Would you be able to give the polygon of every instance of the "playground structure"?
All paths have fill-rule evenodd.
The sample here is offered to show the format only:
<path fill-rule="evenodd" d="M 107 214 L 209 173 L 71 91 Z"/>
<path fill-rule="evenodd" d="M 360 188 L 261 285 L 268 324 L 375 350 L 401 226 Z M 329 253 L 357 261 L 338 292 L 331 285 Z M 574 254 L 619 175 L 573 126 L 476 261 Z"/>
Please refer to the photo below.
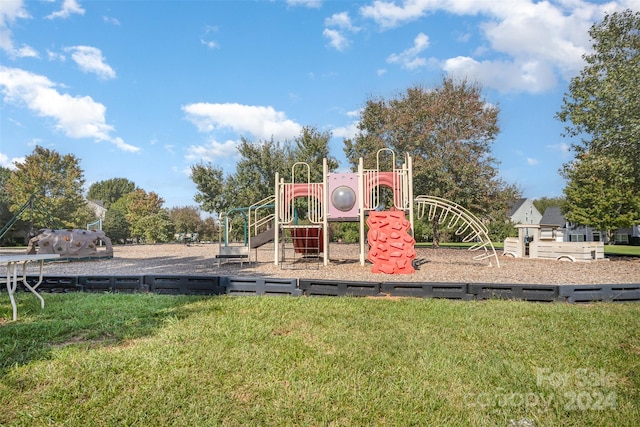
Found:
<path fill-rule="evenodd" d="M 305 162 L 296 162 L 291 168 L 291 181 L 287 182 L 276 173 L 274 194 L 247 208 L 232 209 L 221 217 L 221 234 L 218 260 L 227 258 L 250 259 L 250 251 L 270 242 L 274 241 L 274 265 L 294 265 L 299 261 L 312 259 L 326 266 L 329 262 L 329 222 L 359 222 L 359 263 L 364 266 L 368 247 L 368 258 L 374 265 L 371 271 L 395 274 L 413 273 L 412 261 L 415 256 L 413 233 L 414 217 L 437 222 L 454 230 L 454 234 L 466 242 L 473 242 L 471 251 L 481 251 L 473 258 L 478 260 L 493 259 L 499 268 L 499 261 L 486 227 L 470 212 L 457 204 L 438 197 L 420 196 L 414 198 L 412 158 L 407 154 L 399 166 L 394 152 L 388 148 L 376 152 L 376 169 L 365 169 L 363 158 L 359 159 L 357 172 L 329 172 L 326 158 L 323 162 L 322 182 L 311 182 L 311 167 Z M 239 212 L 244 216 L 244 245 L 229 245 L 230 217 Z M 302 221 L 298 215 L 297 206 L 305 207 L 306 211 Z M 383 187 L 392 193 L 386 199 Z M 382 163 L 389 165 L 388 170 L 382 170 Z M 365 236 L 365 224 L 369 225 L 369 231 Z M 386 201 L 392 206 L 383 206 Z"/>
<path fill-rule="evenodd" d="M 533 224 L 519 224 L 515 226 L 518 230 L 518 238 L 510 237 L 506 238 L 504 242 L 504 255 L 520 258 L 524 257 L 546 259 L 572 261 L 588 261 L 605 259 L 604 254 L 604 246 L 603 242 L 572 242 L 556 241 L 555 232 L 558 226 L 549 226 Z M 525 233 L 526 229 L 533 230 L 532 240 L 528 242 Z"/>
<path fill-rule="evenodd" d="M 61 259 L 71 260 L 76 259 L 88 259 L 113 258 L 113 249 L 110 239 L 100 230 L 66 229 L 59 230 L 47 229 L 42 229 L 37 236 L 30 239 L 27 249 L 27 254 L 36 254 L 40 255 L 49 254 L 55 254 L 59 255 Z"/>

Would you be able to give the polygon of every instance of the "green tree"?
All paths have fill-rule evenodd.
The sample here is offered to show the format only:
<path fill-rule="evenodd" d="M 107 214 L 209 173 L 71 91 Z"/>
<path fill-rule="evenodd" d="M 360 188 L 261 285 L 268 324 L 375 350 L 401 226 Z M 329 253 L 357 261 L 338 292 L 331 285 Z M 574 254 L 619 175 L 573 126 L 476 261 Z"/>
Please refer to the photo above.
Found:
<path fill-rule="evenodd" d="M 191 179 L 196 184 L 197 192 L 194 199 L 205 212 L 214 213 L 219 213 L 225 210 L 229 203 L 231 196 L 225 189 L 225 185 L 224 174 L 221 168 L 214 166 L 210 163 L 204 163 L 202 162 L 191 166 Z"/>
<path fill-rule="evenodd" d="M 120 242 L 125 243 L 130 237 L 130 224 L 127 218 L 127 204 L 126 195 L 111 204 L 105 215 L 105 219 L 103 223 L 103 230 L 108 237 L 114 242 Z"/>
<path fill-rule="evenodd" d="M 199 232 L 203 229 L 204 223 L 200 215 L 200 208 L 193 206 L 185 206 L 183 207 L 172 207 L 168 212 L 176 233 L 190 233 Z"/>
<path fill-rule="evenodd" d="M 485 218 L 493 211 L 506 213 L 509 203 L 517 189 L 504 183 L 498 176 L 497 161 L 491 154 L 491 146 L 499 131 L 498 120 L 499 108 L 486 102 L 482 97 L 480 85 L 443 77 L 442 85 L 431 90 L 418 86 L 411 87 L 403 94 L 391 99 L 369 99 L 363 109 L 358 127 L 359 131 L 354 140 L 345 140 L 345 154 L 354 169 L 360 156 L 365 160 L 365 168 L 374 167 L 376 152 L 382 148 L 390 148 L 398 155 L 412 155 L 414 167 L 414 193 L 442 197 L 457 203 Z M 438 246 L 439 238 L 438 223 L 433 221 L 434 245 Z"/>
<path fill-rule="evenodd" d="M 127 212 L 126 218 L 130 225 L 130 229 L 131 237 L 144 240 L 149 243 L 166 242 L 173 240 L 173 225 L 169 217 L 167 210 L 163 207 L 164 201 L 160 196 L 153 192 L 148 193 L 142 189 L 138 189 L 125 196 Z"/>
<path fill-rule="evenodd" d="M 640 212 L 640 200 L 637 196 L 637 187 L 633 187 L 630 171 L 632 167 L 626 160 L 615 157 L 610 157 L 589 153 L 581 153 L 575 161 L 564 166 L 563 175 L 569 182 L 564 190 L 569 208 L 565 215 L 567 220 L 576 224 L 589 225 L 596 229 L 606 233 L 608 241 L 612 241 L 611 237 L 615 229 L 628 226 L 637 220 L 637 212 Z"/>
<path fill-rule="evenodd" d="M 612 202 L 592 199 L 596 197 L 614 197 L 619 193 L 626 194 L 631 198 L 623 204 L 628 211 L 621 211 L 620 216 L 626 220 L 616 222 L 622 227 L 628 227 L 640 221 L 639 197 L 640 179 L 640 99 L 637 92 L 640 85 L 640 13 L 627 10 L 606 15 L 602 22 L 593 25 L 589 32 L 593 45 L 592 51 L 583 56 L 586 64 L 579 76 L 572 79 L 557 118 L 565 124 L 564 137 L 579 138 L 579 142 L 572 142 L 572 148 L 576 154 L 576 160 L 564 166 L 564 175 L 568 180 L 579 179 L 591 172 L 601 185 L 625 185 L 625 188 L 603 188 L 592 196 L 578 196 L 579 189 L 575 183 L 568 181 L 566 211 L 568 220 L 571 216 L 580 224 L 595 227 L 610 227 L 612 222 L 608 218 L 612 211 L 604 207 Z M 624 176 L 616 180 L 606 177 L 595 177 L 597 170 L 584 170 L 589 167 L 599 167 L 608 163 Z M 586 204 L 586 200 L 605 209 L 585 215 L 579 212 L 592 211 Z M 618 199 L 613 204 L 620 204 Z"/>
<path fill-rule="evenodd" d="M 296 162 L 289 142 L 281 143 L 272 139 L 268 141 L 251 142 L 243 138 L 238 148 L 240 159 L 237 164 L 235 174 L 230 177 L 229 186 L 234 195 L 234 205 L 229 207 L 247 207 L 275 193 L 275 178 L 276 172 L 280 174 L 281 178 L 290 179 L 292 165 Z"/>
<path fill-rule="evenodd" d="M 559 207 L 561 208 L 565 206 L 566 200 L 564 197 L 551 197 L 553 198 L 545 197 L 541 197 L 541 198 L 533 200 L 533 204 L 540 213 L 544 215 L 545 212 L 548 207 Z"/>
<path fill-rule="evenodd" d="M 136 186 L 135 183 L 125 178 L 114 178 L 97 182 L 91 185 L 87 194 L 87 199 L 92 200 L 101 200 L 105 209 L 109 209 L 110 205 L 125 195 L 135 190 Z"/>
<path fill-rule="evenodd" d="M 310 182 L 322 182 L 323 176 L 323 159 L 327 159 L 327 164 L 329 172 L 333 172 L 338 168 L 339 164 L 336 158 L 330 154 L 329 143 L 332 135 L 329 131 L 321 132 L 314 127 L 306 126 L 301 130 L 301 134 L 294 139 L 294 146 L 293 157 L 296 162 L 304 162 L 310 165 Z"/>
<path fill-rule="evenodd" d="M 0 166 L 0 223 L 5 224 L 11 219 L 13 215 L 10 209 L 11 200 L 9 196 L 9 193 L 5 187 L 8 182 L 11 175 L 11 170 L 7 168 Z"/>
<path fill-rule="evenodd" d="M 293 160 L 292 150 L 289 143 L 282 144 L 274 140 L 253 142 L 242 138 L 238 148 L 240 159 L 236 165 L 235 172 L 225 178 L 222 169 L 208 164 L 201 163 L 191 166 L 191 177 L 198 190 L 194 200 L 199 203 L 202 209 L 206 212 L 221 214 L 232 208 L 247 207 L 274 193 L 275 189 L 275 172 L 280 173 L 282 177 L 290 177 Z"/>
<path fill-rule="evenodd" d="M 202 228 L 198 231 L 199 235 L 199 239 L 202 241 L 218 241 L 219 237 L 219 231 L 215 221 L 212 217 L 208 217 L 204 219 Z"/>
<path fill-rule="evenodd" d="M 0 225 L 3 226 L 11 221 L 15 213 L 10 208 L 11 204 L 11 200 L 6 186 L 11 176 L 12 172 L 10 169 L 4 167 L 0 167 Z M 15 232 L 20 230 L 24 230 L 23 237 L 26 236 L 26 230 L 29 224 L 18 219 L 1 239 L 0 241 L 0 245 L 15 244 L 24 244 L 24 238 L 18 239 Z"/>
<path fill-rule="evenodd" d="M 77 157 L 72 154 L 62 156 L 55 151 L 36 146 L 32 154 L 28 155 L 23 163 L 18 163 L 5 186 L 11 200 L 10 210 L 15 212 L 28 201 L 32 194 L 36 196 L 37 205 L 43 209 L 34 209 L 30 218 L 36 228 L 58 225 L 68 228 L 84 228 L 88 222 L 93 221 L 93 214 L 86 206 L 86 202 L 83 195 L 84 176 Z"/>

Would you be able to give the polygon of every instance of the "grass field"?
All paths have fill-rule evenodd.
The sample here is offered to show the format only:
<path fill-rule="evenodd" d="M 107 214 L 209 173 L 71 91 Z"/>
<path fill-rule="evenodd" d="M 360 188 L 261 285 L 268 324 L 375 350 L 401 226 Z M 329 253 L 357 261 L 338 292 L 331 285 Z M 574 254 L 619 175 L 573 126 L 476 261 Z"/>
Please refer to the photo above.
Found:
<path fill-rule="evenodd" d="M 421 299 L 246 297 L 206 297 L 72 293 L 45 295 L 47 307 L 42 311 L 34 298 L 20 294 L 19 322 L 9 322 L 10 304 L 0 303 L 0 425 L 139 426 L 353 425 L 428 426 L 440 425 L 535 426 L 559 425 L 640 426 L 640 304 L 541 304 L 512 301 L 463 302 Z"/>

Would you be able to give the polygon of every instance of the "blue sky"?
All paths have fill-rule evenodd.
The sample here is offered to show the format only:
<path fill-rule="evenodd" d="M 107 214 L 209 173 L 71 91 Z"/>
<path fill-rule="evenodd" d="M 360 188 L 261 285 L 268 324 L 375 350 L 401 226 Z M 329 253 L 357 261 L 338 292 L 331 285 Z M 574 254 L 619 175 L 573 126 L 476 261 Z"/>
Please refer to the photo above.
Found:
<path fill-rule="evenodd" d="M 638 0 L 602 1 L 461 0 L 351 1 L 293 0 L 220 1 L 134 0 L 0 0 L 0 165 L 13 168 L 38 145 L 78 156 L 88 185 L 115 177 L 125 177 L 144 189 L 161 195 L 166 207 L 194 205 L 195 186 L 189 176 L 189 166 L 203 160 L 233 172 L 237 157 L 236 146 L 242 136 L 252 141 L 293 139 L 305 125 L 332 132 L 331 149 L 346 170 L 342 139 L 354 135 L 359 111 L 370 96 L 391 98 L 414 85 L 433 87 L 441 82 L 443 75 L 466 78 L 482 85 L 487 102 L 499 105 L 501 132 L 493 146 L 502 178 L 521 187 L 525 197 L 561 196 L 564 183 L 557 170 L 573 156 L 567 149 L 571 141 L 561 136 L 563 125 L 554 118 L 571 77 L 578 75 L 584 64 L 581 56 L 591 48 L 587 30 L 607 12 L 629 8 Z"/>

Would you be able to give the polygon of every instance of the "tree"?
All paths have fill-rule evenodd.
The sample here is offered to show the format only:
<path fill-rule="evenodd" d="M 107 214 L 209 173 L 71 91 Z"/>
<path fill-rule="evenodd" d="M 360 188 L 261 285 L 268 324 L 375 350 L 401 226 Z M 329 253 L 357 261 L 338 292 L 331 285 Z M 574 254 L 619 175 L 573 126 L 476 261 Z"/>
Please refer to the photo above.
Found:
<path fill-rule="evenodd" d="M 189 233 L 200 232 L 204 225 L 204 222 L 200 215 L 200 210 L 198 207 L 190 206 L 186 206 L 182 207 L 174 207 L 169 210 L 169 216 L 173 224 L 176 233 Z"/>
<path fill-rule="evenodd" d="M 101 200 L 105 209 L 109 209 L 110 205 L 125 195 L 135 190 L 136 186 L 135 183 L 125 178 L 113 178 L 107 180 L 96 182 L 91 185 L 87 194 L 87 199 L 92 200 Z"/>
<path fill-rule="evenodd" d="M 71 154 L 62 156 L 55 151 L 36 146 L 32 154 L 28 155 L 23 163 L 17 163 L 16 167 L 5 186 L 11 200 L 10 209 L 15 212 L 28 201 L 31 195 L 35 195 L 38 206 L 43 209 L 33 209 L 31 217 L 34 226 L 38 228 L 48 226 L 60 225 L 67 228 L 84 228 L 88 222 L 93 221 L 93 213 L 87 208 L 82 189 L 85 182 L 82 170 L 79 165 L 79 159 Z"/>
<path fill-rule="evenodd" d="M 5 224 L 11 219 L 13 215 L 10 210 L 11 199 L 10 199 L 8 190 L 5 189 L 5 186 L 8 182 L 11 175 L 11 170 L 7 168 L 0 166 L 0 223 Z"/>
<path fill-rule="evenodd" d="M 243 138 L 238 148 L 240 159 L 236 165 L 235 174 L 230 177 L 229 187 L 235 196 L 234 204 L 229 207 L 247 207 L 275 193 L 275 176 L 278 172 L 282 178 L 290 179 L 292 165 L 296 161 L 290 143 L 286 141 L 282 143 L 275 140 L 251 142 Z"/>
<path fill-rule="evenodd" d="M 566 203 L 566 199 L 563 197 L 551 197 L 553 198 L 546 197 L 542 197 L 534 200 L 533 203 L 536 208 L 543 216 L 545 212 L 548 207 L 560 207 L 560 208 L 564 207 Z"/>
<path fill-rule="evenodd" d="M 191 177 L 198 190 L 194 200 L 199 203 L 202 209 L 207 212 L 220 214 L 232 208 L 247 207 L 274 193 L 275 187 L 275 173 L 279 172 L 283 176 L 289 176 L 293 159 L 291 148 L 289 143 L 282 144 L 273 140 L 252 142 L 243 137 L 238 147 L 240 159 L 236 165 L 235 173 L 225 177 L 221 168 L 202 163 L 191 166 Z"/>
<path fill-rule="evenodd" d="M 429 90 L 419 86 L 411 87 L 403 94 L 391 99 L 369 99 L 364 107 L 358 127 L 359 131 L 354 140 L 345 140 L 345 153 L 354 169 L 360 156 L 364 158 L 366 168 L 374 165 L 376 153 L 380 148 L 390 148 L 398 155 L 411 154 L 414 166 L 414 195 L 422 194 L 442 197 L 455 202 L 484 217 L 491 211 L 507 212 L 508 205 L 517 189 L 509 186 L 498 178 L 497 161 L 491 154 L 491 145 L 499 131 L 498 120 L 499 108 L 482 99 L 480 86 L 463 81 L 457 82 L 450 78 L 443 78 L 441 86 Z M 438 223 L 433 221 L 434 246 L 439 242 Z"/>
<path fill-rule="evenodd" d="M 588 167 L 600 167 L 606 163 L 625 175 L 618 180 L 598 176 L 599 185 L 625 185 L 625 188 L 601 188 L 599 192 L 589 197 L 577 197 L 577 184 L 568 181 L 566 214 L 568 218 L 581 219 L 578 223 L 595 227 L 610 225 L 612 221 L 606 220 L 611 211 L 593 212 L 588 216 L 573 212 L 592 211 L 587 202 L 603 207 L 611 202 L 604 200 L 596 200 L 595 197 L 611 197 L 619 193 L 628 194 L 630 198 L 623 206 L 632 211 L 620 212 L 626 222 L 618 222 L 621 226 L 628 227 L 640 221 L 639 197 L 640 179 L 640 99 L 637 92 L 640 85 L 640 12 L 625 11 L 608 14 L 600 23 L 592 25 L 589 34 L 593 42 L 593 51 L 583 56 L 586 64 L 580 74 L 571 80 L 568 93 L 564 96 L 561 111 L 555 116 L 565 124 L 564 137 L 581 139 L 571 145 L 576 154 L 576 160 L 564 166 L 564 174 L 567 179 L 580 179 L 589 174 Z"/>
<path fill-rule="evenodd" d="M 296 162 L 304 162 L 310 165 L 310 182 L 322 182 L 323 164 L 323 159 L 327 159 L 327 164 L 329 172 L 335 171 L 338 167 L 338 162 L 335 157 L 330 155 L 329 146 L 329 142 L 331 138 L 331 132 L 320 132 L 315 127 L 305 126 L 301 131 L 300 135 L 294 138 L 294 147 L 293 156 Z"/>
<path fill-rule="evenodd" d="M 3 226 L 11 221 L 14 215 L 10 208 L 11 204 L 11 199 L 6 186 L 11 176 L 12 172 L 10 169 L 4 167 L 0 167 L 0 225 Z M 0 245 L 15 244 L 23 244 L 26 236 L 26 230 L 29 224 L 19 220 L 12 225 L 11 229 L 15 231 L 20 230 L 25 230 L 24 234 L 21 239 L 16 238 L 18 233 L 8 233 L 3 236 L 0 241 Z"/>
<path fill-rule="evenodd" d="M 600 231 L 606 231 L 607 241 L 612 241 L 611 237 L 615 229 L 627 226 L 637 220 L 636 213 L 640 211 L 640 200 L 637 196 L 637 187 L 632 186 L 632 180 L 630 172 L 631 166 L 626 160 L 615 157 L 609 157 L 592 153 L 583 153 L 578 156 L 577 160 L 564 166 L 563 175 L 569 181 L 564 190 L 569 208 L 565 215 L 567 220 L 576 224 L 589 225 Z"/>
<path fill-rule="evenodd" d="M 191 179 L 196 184 L 197 192 L 193 200 L 200 204 L 201 208 L 206 212 L 213 213 L 219 213 L 223 211 L 228 204 L 228 195 L 225 191 L 225 184 L 223 171 L 218 167 L 213 166 L 210 162 L 206 164 L 202 162 L 191 166 Z"/>
<path fill-rule="evenodd" d="M 150 243 L 172 241 L 174 232 L 173 225 L 169 217 L 167 210 L 163 208 L 164 200 L 152 191 L 148 193 L 142 189 L 138 189 L 125 196 L 127 212 L 126 218 L 130 225 L 131 238 L 142 239 Z"/>
<path fill-rule="evenodd" d="M 217 241 L 219 238 L 218 227 L 215 221 L 212 217 L 208 217 L 204 219 L 202 228 L 198 231 L 200 240 L 211 241 Z"/>
<path fill-rule="evenodd" d="M 103 230 L 108 237 L 114 242 L 120 242 L 125 243 L 130 237 L 130 224 L 127 218 L 127 206 L 126 195 L 111 204 L 105 215 L 105 219 L 103 223 Z"/>

